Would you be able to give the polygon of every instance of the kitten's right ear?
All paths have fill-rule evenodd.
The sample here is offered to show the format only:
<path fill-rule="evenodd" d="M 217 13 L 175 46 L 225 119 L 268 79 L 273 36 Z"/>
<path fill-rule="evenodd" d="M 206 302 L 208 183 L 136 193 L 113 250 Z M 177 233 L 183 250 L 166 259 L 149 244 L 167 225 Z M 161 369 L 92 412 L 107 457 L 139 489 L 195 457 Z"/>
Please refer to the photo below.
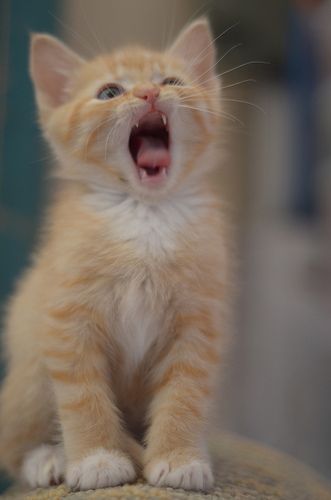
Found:
<path fill-rule="evenodd" d="M 35 86 L 38 101 L 40 105 L 49 109 L 55 108 L 65 102 L 66 98 L 66 93 L 70 84 L 70 81 L 73 75 L 82 64 L 85 61 L 53 36 L 38 33 L 31 36 L 30 53 L 30 73 Z"/>
<path fill-rule="evenodd" d="M 169 50 L 170 54 L 182 59 L 187 66 L 189 71 L 193 73 L 197 80 L 208 87 L 218 84 L 215 73 L 215 66 L 216 52 L 213 38 L 210 27 L 209 21 L 204 17 L 194 21 L 181 32 Z"/>

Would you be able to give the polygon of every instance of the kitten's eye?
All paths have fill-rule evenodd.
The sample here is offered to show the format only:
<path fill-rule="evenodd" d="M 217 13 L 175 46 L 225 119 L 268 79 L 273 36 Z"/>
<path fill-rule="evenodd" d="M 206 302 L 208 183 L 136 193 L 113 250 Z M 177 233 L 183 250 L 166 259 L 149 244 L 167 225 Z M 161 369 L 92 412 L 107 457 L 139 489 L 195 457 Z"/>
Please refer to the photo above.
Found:
<path fill-rule="evenodd" d="M 97 94 L 97 98 L 101 100 L 106 100 L 111 99 L 120 95 L 124 92 L 124 88 L 118 84 L 111 83 L 102 87 Z"/>
<path fill-rule="evenodd" d="M 184 84 L 184 82 L 180 79 L 176 77 L 167 77 L 162 81 L 162 85 L 168 85 L 179 86 L 183 86 Z"/>

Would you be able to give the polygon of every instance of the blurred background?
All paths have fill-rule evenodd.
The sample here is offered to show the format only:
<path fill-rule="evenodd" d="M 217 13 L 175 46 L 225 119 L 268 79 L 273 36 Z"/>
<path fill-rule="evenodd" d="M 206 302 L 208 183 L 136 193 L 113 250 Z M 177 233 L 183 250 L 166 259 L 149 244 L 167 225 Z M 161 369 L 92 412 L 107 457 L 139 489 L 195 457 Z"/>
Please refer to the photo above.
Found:
<path fill-rule="evenodd" d="M 183 26 L 201 15 L 208 15 L 212 24 L 220 58 L 217 69 L 222 76 L 224 108 L 230 117 L 223 122 L 220 136 L 223 161 L 216 176 L 226 213 L 231 221 L 236 247 L 238 293 L 234 312 L 234 340 L 225 372 L 218 421 L 221 427 L 276 447 L 307 463 L 331 480 L 331 109 L 331 0 L 325 0 L 180 0 L 28 0 L 0 0 L 0 303 L 4 304 L 34 245 L 42 211 L 50 186 L 47 175 L 52 160 L 37 127 L 32 87 L 28 75 L 28 53 L 29 31 L 44 31 L 56 34 L 83 55 L 90 57 L 102 50 L 110 50 L 124 43 L 137 42 L 162 49 Z"/>

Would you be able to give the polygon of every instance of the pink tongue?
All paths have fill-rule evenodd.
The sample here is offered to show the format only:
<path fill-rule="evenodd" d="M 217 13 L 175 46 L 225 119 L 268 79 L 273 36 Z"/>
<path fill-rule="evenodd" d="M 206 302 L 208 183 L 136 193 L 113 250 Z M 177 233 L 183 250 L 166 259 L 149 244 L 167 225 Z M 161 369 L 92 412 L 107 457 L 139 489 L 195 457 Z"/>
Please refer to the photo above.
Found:
<path fill-rule="evenodd" d="M 148 168 L 161 167 L 168 167 L 170 163 L 170 155 L 168 150 L 164 142 L 160 139 L 155 137 L 149 136 L 139 137 L 139 143 L 137 157 L 137 165 L 142 168 L 144 167 Z"/>

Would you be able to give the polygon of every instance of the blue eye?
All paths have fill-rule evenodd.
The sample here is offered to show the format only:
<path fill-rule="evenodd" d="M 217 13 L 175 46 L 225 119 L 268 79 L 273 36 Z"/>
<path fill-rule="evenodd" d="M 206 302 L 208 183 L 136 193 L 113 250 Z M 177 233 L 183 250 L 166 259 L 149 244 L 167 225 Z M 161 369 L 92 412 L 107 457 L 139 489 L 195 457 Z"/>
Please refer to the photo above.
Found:
<path fill-rule="evenodd" d="M 183 86 L 184 84 L 184 82 L 180 79 L 176 77 L 167 77 L 162 81 L 162 85 L 168 85 L 179 86 Z"/>
<path fill-rule="evenodd" d="M 97 94 L 97 98 L 101 100 L 108 100 L 118 96 L 124 93 L 124 91 L 123 87 L 118 84 L 112 83 L 111 83 L 102 87 Z"/>

